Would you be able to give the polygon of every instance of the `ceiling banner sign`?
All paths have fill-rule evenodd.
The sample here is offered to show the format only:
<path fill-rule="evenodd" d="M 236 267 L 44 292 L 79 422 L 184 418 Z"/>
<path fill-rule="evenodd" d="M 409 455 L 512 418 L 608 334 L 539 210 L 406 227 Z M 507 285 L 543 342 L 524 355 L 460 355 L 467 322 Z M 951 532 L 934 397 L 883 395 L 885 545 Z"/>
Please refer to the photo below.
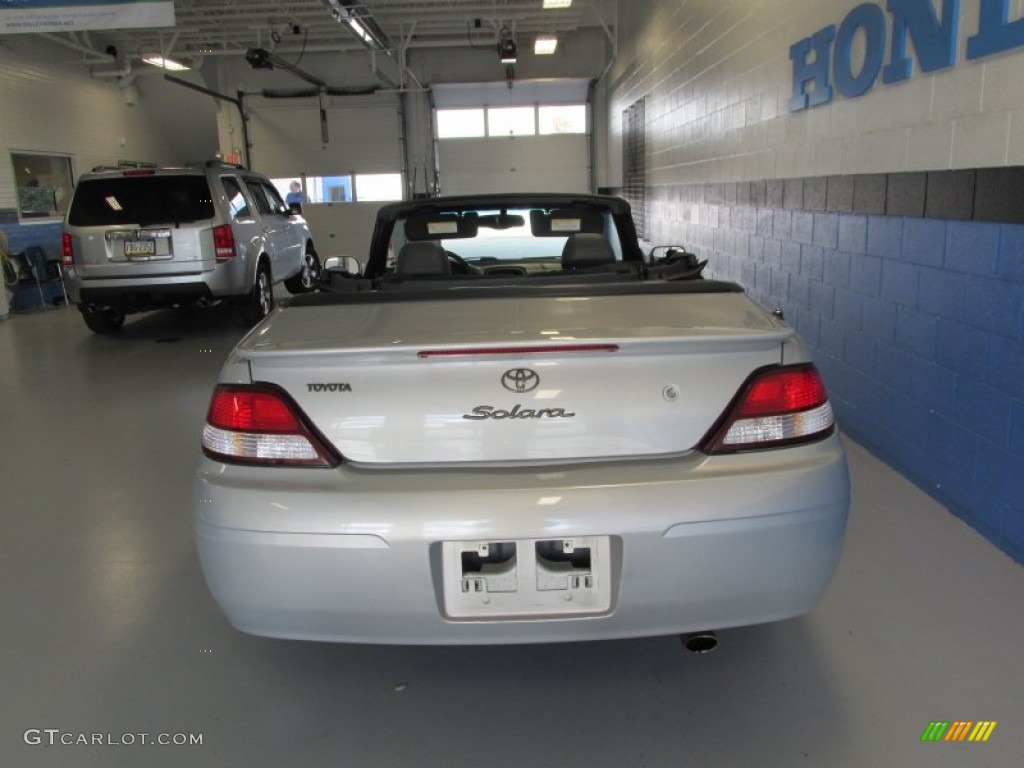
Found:
<path fill-rule="evenodd" d="M 33 33 L 149 27 L 168 27 L 175 25 L 174 2 L 164 0 L 0 0 L 0 34 Z"/>

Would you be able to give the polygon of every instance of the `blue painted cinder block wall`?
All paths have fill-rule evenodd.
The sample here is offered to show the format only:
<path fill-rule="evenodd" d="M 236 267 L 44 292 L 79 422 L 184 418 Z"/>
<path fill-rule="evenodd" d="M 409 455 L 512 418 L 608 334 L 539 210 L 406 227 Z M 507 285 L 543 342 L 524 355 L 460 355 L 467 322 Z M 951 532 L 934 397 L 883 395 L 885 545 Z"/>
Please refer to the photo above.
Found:
<path fill-rule="evenodd" d="M 811 211 L 737 205 L 673 204 L 661 202 L 659 242 L 682 242 L 709 262 L 709 275 L 740 282 L 754 298 L 769 308 L 779 307 L 809 345 L 828 384 L 842 429 L 903 473 L 1020 562 L 1024 562 L 1024 225 Z"/>
<path fill-rule="evenodd" d="M 62 223 L 58 221 L 41 224 L 0 224 L 0 229 L 6 233 L 9 241 L 8 248 L 11 253 L 17 253 L 25 250 L 28 246 L 49 244 L 55 244 L 59 247 L 62 235 Z"/>

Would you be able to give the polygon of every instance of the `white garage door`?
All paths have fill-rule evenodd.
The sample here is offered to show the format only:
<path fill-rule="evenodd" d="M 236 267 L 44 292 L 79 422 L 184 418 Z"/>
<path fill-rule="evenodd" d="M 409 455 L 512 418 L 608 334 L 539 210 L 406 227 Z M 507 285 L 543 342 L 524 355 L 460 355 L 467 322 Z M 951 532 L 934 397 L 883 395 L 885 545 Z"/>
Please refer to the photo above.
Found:
<path fill-rule="evenodd" d="M 556 135 L 552 136 L 528 136 L 509 138 L 455 139 L 438 141 L 438 150 L 442 194 L 452 195 L 488 192 L 586 192 L 589 186 L 587 135 Z"/>
<path fill-rule="evenodd" d="M 441 194 L 448 195 L 499 192 L 584 192 L 590 190 L 590 136 L 585 132 L 463 138 L 437 138 L 437 149 Z M 447 84 L 433 87 L 434 104 L 437 109 L 478 109 L 490 112 L 491 108 L 526 107 L 586 104 L 588 81 L 577 80 L 515 81 L 511 90 L 506 83 Z"/>
<path fill-rule="evenodd" d="M 314 99 L 282 103 L 250 105 L 250 136 L 254 168 L 272 177 L 289 177 L 304 173 L 311 176 L 350 173 L 397 173 L 401 171 L 401 132 L 397 102 L 389 98 L 386 104 L 377 103 L 354 106 L 332 106 L 327 109 L 328 142 L 322 142 L 319 110 Z"/>

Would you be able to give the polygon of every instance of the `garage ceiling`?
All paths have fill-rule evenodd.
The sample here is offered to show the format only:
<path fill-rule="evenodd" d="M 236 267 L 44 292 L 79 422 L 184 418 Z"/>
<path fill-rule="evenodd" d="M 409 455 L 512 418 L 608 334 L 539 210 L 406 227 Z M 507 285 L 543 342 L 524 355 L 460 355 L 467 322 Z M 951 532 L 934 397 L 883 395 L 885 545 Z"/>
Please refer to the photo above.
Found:
<path fill-rule="evenodd" d="M 617 0 L 574 0 L 568 8 L 544 10 L 542 0 L 263 0 L 257 3 L 250 0 L 175 0 L 176 24 L 175 28 L 118 30 L 99 33 L 64 33 L 45 36 L 100 62 L 111 60 L 105 53 L 107 45 L 114 45 L 123 61 L 154 53 L 194 60 L 214 56 L 243 56 L 248 48 L 265 48 L 279 55 L 366 49 L 344 17 L 354 18 L 376 34 L 383 33 L 383 46 L 392 50 L 497 45 L 502 28 L 506 28 L 524 49 L 539 34 L 567 35 L 582 29 L 597 28 L 611 36 Z"/>

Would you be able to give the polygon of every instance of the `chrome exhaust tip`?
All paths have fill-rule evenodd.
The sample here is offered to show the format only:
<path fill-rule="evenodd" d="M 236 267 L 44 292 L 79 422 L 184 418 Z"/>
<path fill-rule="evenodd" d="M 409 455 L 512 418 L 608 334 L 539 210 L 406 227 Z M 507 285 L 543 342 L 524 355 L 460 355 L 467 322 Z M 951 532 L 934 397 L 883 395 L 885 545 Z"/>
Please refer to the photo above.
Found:
<path fill-rule="evenodd" d="M 687 650 L 693 653 L 700 654 L 710 653 L 717 648 L 718 642 L 716 635 L 714 631 L 701 631 L 682 635 L 680 639 Z"/>

